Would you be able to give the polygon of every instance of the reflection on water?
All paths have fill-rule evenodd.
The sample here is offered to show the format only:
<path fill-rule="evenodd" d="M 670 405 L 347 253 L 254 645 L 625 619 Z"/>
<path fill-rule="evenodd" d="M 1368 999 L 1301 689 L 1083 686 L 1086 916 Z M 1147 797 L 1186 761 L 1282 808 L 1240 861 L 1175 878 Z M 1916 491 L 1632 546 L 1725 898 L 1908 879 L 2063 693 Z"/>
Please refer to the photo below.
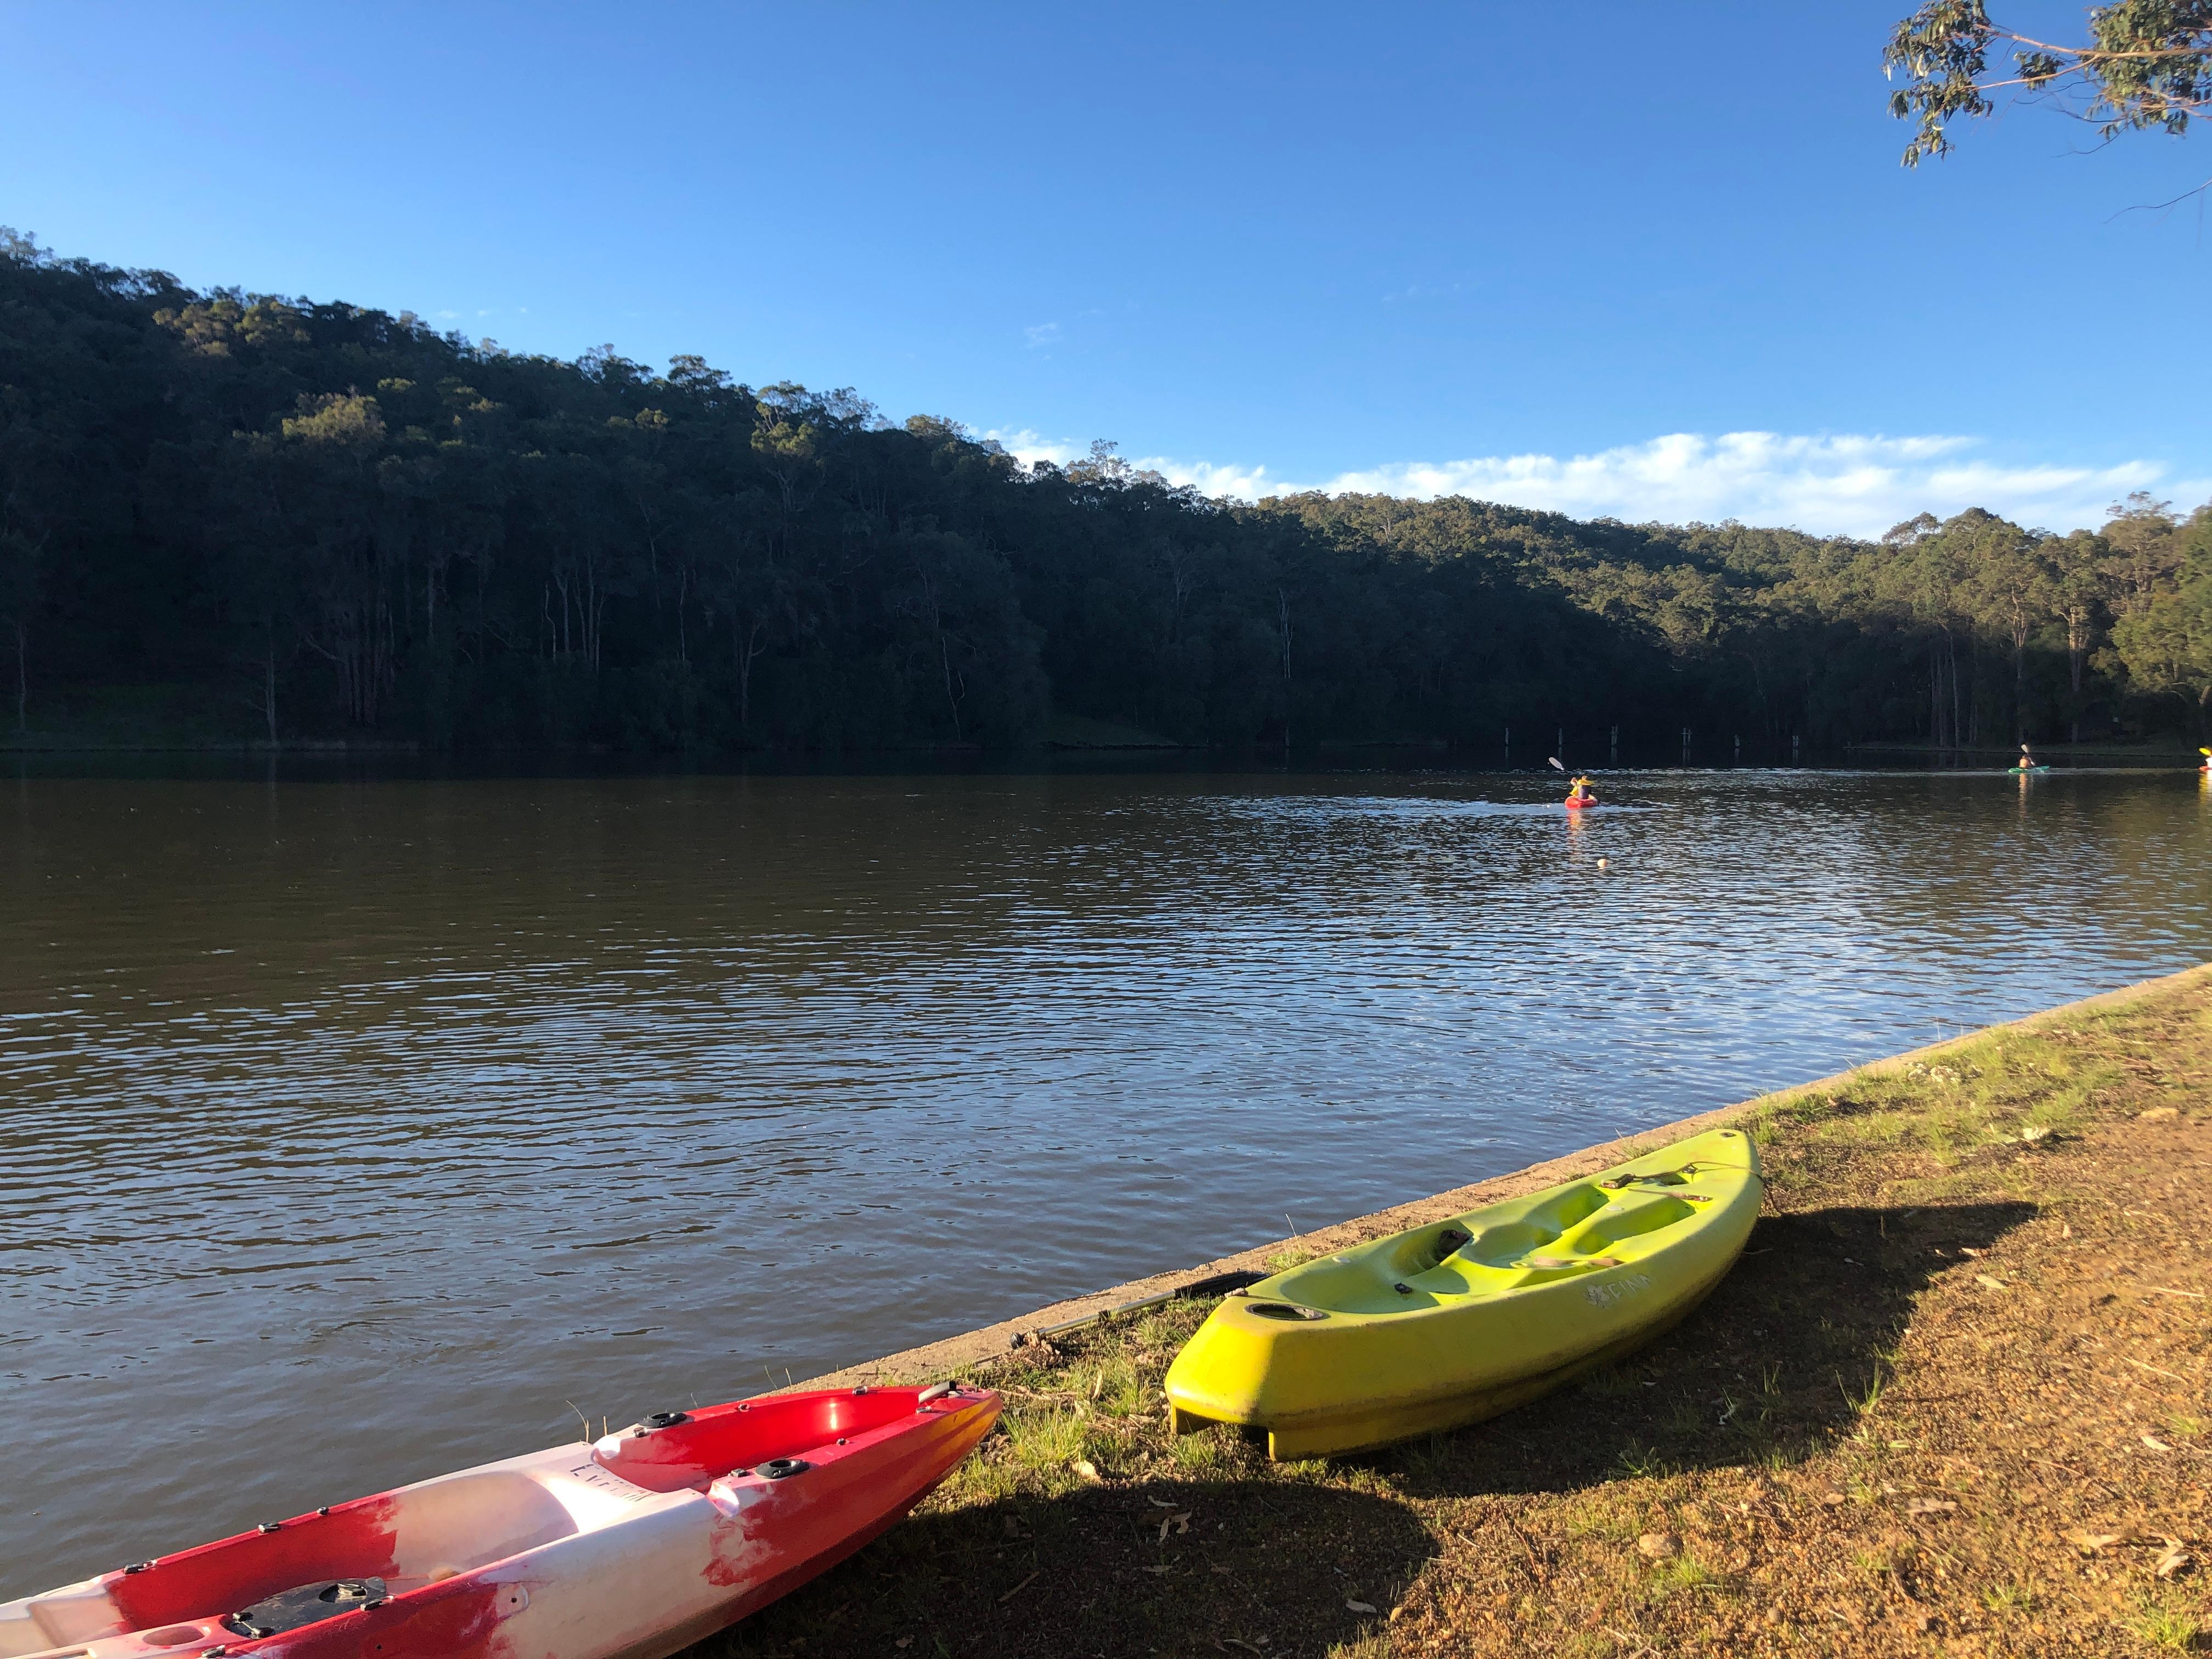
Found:
<path fill-rule="evenodd" d="M 344 1496 L 563 1438 L 576 1423 L 738 1394 L 1495 1172 L 1925 1040 L 2212 956 L 2212 805 L 2181 777 L 1645 774 L 1608 783 L 1608 806 L 1577 824 L 1529 778 L 1370 775 L 173 781 L 43 779 L 0 787 L 0 1387 L 21 1451 L 0 1548 L 4 1597 Z"/>

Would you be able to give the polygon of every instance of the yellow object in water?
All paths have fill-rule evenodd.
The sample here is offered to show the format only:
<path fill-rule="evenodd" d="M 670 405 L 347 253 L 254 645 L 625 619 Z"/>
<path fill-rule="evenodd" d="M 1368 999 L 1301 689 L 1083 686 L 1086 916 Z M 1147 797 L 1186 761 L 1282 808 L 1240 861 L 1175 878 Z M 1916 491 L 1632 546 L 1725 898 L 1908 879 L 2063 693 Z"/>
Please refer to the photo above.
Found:
<path fill-rule="evenodd" d="M 1360 1450 L 1494 1416 L 1615 1358 L 1671 1328 L 1717 1285 L 1742 1251 L 1761 1201 L 1756 1149 L 1740 1130 L 1704 1133 L 1589 1177 L 1369 1243 L 1280 1273 L 1224 1300 L 1174 1361 L 1165 1383 L 1175 1428 L 1183 1433 L 1218 1422 L 1266 1431 L 1270 1456 L 1286 1460 Z"/>

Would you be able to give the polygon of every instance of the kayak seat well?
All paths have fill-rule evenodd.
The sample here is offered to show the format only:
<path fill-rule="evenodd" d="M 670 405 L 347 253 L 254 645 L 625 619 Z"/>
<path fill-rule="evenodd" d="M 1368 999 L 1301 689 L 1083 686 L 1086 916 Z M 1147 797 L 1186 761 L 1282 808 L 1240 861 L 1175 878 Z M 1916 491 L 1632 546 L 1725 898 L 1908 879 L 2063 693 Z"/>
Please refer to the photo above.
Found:
<path fill-rule="evenodd" d="M 1560 1230 L 1528 1222 L 1518 1222 L 1484 1229 L 1460 1254 L 1475 1263 L 1494 1268 L 1511 1268 L 1528 1255 L 1555 1243 Z"/>
<path fill-rule="evenodd" d="M 579 1518 L 543 1482 L 520 1472 L 486 1470 L 428 1482 L 398 1494 L 394 1511 L 393 1560 L 390 1571 L 395 1593 L 422 1582 L 460 1573 L 577 1533 Z M 317 1576 L 336 1578 L 360 1576 L 362 1568 L 344 1568 Z"/>
<path fill-rule="evenodd" d="M 1556 1244 L 1568 1230 L 1609 1206 L 1609 1195 L 1595 1186 L 1581 1183 L 1529 1207 L 1521 1218 L 1481 1227 L 1471 1241 L 1457 1252 L 1459 1257 L 1492 1268 L 1508 1269 L 1521 1266 L 1523 1258 Z"/>
<path fill-rule="evenodd" d="M 579 1532 L 578 1517 L 544 1483 L 517 1470 L 484 1470 L 442 1478 L 284 1522 L 275 1531 L 241 1534 L 166 1558 L 131 1577 L 131 1606 L 137 1627 L 145 1628 L 241 1609 L 307 1584 L 382 1577 L 395 1595 Z"/>
<path fill-rule="evenodd" d="M 641 1435 L 629 1430 L 595 1443 L 593 1462 L 628 1481 L 657 1492 L 705 1488 L 722 1475 L 780 1458 L 803 1458 L 812 1450 L 909 1418 L 916 1408 L 911 1389 L 861 1390 L 757 1399 L 681 1414 L 681 1420 Z"/>
<path fill-rule="evenodd" d="M 1566 1243 L 1569 1250 L 1589 1254 L 1601 1253 L 1609 1246 L 1665 1228 L 1695 1216 L 1698 1212 L 1683 1199 L 1669 1196 L 1655 1195 L 1619 1206 L 1583 1229 Z"/>
<path fill-rule="evenodd" d="M 1296 1304 L 1340 1314 L 1396 1314 L 1437 1306 L 1441 1302 L 1494 1295 L 1621 1264 L 1611 1249 L 1693 1218 L 1698 1211 L 1665 1188 L 1686 1182 L 1679 1171 L 1616 1184 L 1609 1190 L 1585 1182 L 1550 1195 L 1516 1215 L 1483 1225 L 1479 1216 L 1407 1233 L 1383 1249 L 1355 1251 L 1309 1263 L 1282 1276 L 1280 1292 Z"/>

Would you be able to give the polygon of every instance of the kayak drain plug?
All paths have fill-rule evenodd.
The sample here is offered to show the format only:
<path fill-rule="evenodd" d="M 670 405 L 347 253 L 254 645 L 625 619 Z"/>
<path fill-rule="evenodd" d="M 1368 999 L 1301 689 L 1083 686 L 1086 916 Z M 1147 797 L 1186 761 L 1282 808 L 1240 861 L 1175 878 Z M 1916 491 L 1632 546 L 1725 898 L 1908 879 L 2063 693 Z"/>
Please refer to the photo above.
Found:
<path fill-rule="evenodd" d="M 682 1411 L 669 1412 L 662 1411 L 650 1413 L 641 1419 L 641 1429 L 648 1431 L 673 1426 L 689 1420 L 689 1413 Z"/>

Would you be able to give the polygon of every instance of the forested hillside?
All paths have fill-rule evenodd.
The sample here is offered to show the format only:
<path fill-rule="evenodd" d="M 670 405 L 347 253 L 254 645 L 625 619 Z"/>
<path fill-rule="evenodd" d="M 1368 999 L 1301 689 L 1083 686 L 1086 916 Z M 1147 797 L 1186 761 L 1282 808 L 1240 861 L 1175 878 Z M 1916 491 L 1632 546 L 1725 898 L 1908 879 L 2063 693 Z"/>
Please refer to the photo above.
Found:
<path fill-rule="evenodd" d="M 1528 730 L 1532 757 L 1554 728 L 1649 745 L 1686 726 L 1759 744 L 1891 738 L 1962 744 L 2201 726 L 2212 691 L 2212 508 L 2186 519 L 2137 498 L 2100 533 L 2051 538 L 1981 513 L 1900 526 L 1879 544 L 1742 527 L 1596 524 L 1470 501 L 1302 496 L 1246 507 L 1209 500 L 1131 469 L 1103 445 L 1074 467 L 1026 466 L 951 422 L 919 416 L 892 426 L 854 392 L 744 385 L 691 356 L 659 374 L 604 349 L 566 363 L 438 333 L 411 315 L 182 286 L 167 276 L 60 259 L 0 231 L 0 615 L 13 729 L 27 740 L 102 688 L 139 688 L 243 739 L 373 738 L 447 746 L 586 744 L 689 751 L 1036 742 L 1057 710 L 1215 744 L 1437 738 L 1493 750 L 1509 724 Z"/>

